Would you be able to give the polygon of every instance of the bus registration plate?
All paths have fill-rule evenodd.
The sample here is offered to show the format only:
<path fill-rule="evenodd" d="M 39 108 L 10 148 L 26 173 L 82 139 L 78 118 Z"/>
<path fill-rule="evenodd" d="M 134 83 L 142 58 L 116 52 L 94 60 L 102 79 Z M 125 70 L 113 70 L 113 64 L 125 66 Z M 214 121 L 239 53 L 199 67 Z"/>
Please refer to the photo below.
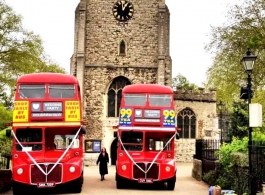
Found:
<path fill-rule="evenodd" d="M 139 178 L 138 181 L 138 183 L 153 183 L 153 179 L 151 178 Z"/>
<path fill-rule="evenodd" d="M 56 183 L 55 185 L 55 182 L 39 182 L 41 183 L 37 183 L 37 187 L 40 188 L 46 188 L 55 187 Z"/>

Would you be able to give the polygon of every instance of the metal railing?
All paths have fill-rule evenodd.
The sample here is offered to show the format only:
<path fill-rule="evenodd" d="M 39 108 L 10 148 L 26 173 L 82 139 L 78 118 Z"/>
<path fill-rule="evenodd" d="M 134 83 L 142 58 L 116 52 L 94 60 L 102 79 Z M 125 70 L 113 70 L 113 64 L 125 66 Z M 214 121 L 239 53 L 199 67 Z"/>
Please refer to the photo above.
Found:
<path fill-rule="evenodd" d="M 1 156 L 0 154 L 0 170 L 5 169 L 10 169 L 10 166 L 11 156 Z"/>

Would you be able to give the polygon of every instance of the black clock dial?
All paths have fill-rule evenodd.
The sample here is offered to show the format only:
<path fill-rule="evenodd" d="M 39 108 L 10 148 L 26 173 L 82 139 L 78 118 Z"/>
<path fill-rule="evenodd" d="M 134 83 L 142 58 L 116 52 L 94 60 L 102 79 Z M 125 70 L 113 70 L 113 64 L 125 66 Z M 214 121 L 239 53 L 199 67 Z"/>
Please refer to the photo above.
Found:
<path fill-rule="evenodd" d="M 126 21 L 132 18 L 133 14 L 134 11 L 133 6 L 131 2 L 124 0 L 120 0 L 122 1 L 118 1 L 114 4 L 113 9 L 113 14 L 116 19 L 120 21 Z"/>

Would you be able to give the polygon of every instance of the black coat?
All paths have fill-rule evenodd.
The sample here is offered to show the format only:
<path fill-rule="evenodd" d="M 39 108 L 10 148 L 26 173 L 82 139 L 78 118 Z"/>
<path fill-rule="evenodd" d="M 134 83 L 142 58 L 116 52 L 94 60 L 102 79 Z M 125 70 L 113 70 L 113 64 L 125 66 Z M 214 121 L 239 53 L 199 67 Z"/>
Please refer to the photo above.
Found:
<path fill-rule="evenodd" d="M 108 174 L 108 168 L 109 158 L 108 153 L 105 153 L 104 157 L 102 153 L 100 153 L 98 157 L 97 164 L 99 163 L 99 171 L 100 175 Z"/>

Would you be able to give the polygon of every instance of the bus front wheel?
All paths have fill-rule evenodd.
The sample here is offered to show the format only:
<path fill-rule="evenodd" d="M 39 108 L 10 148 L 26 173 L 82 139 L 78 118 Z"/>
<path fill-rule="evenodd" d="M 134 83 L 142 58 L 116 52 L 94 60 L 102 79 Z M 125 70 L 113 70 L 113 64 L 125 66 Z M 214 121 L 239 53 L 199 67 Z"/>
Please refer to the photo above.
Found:
<path fill-rule="evenodd" d="M 83 172 L 80 177 L 76 180 L 73 182 L 73 188 L 72 188 L 74 193 L 81 193 L 82 191 L 83 177 Z"/>
<path fill-rule="evenodd" d="M 176 178 L 175 177 L 167 181 L 167 189 L 170 190 L 174 190 L 176 181 Z"/>
<path fill-rule="evenodd" d="M 17 182 L 13 181 L 12 186 L 13 195 L 21 195 L 25 194 L 26 189 L 25 185 L 21 184 Z M 30 193 L 30 190 L 29 191 Z"/>
<path fill-rule="evenodd" d="M 124 188 L 124 184 L 121 180 L 117 180 L 116 183 L 116 188 L 119 189 L 123 189 Z"/>
<path fill-rule="evenodd" d="M 123 179 L 116 173 L 116 188 L 118 189 L 122 189 L 126 186 L 123 185 L 125 184 Z"/>

